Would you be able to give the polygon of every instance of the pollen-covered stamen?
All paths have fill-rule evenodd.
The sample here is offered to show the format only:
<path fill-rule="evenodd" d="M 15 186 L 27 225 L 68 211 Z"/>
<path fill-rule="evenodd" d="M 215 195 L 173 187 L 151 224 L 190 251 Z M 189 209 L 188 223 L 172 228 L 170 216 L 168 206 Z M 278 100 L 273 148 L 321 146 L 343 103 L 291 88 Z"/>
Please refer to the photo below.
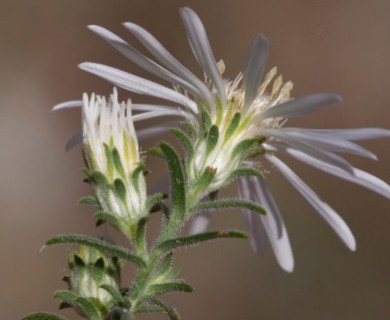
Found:
<path fill-rule="evenodd" d="M 231 113 L 240 112 L 242 120 L 239 129 L 235 134 L 242 133 L 246 138 L 255 137 L 257 129 L 262 128 L 272 129 L 281 127 L 285 123 L 285 119 L 282 117 L 276 117 L 263 119 L 262 114 L 275 106 L 290 100 L 290 93 L 294 85 L 290 81 L 283 83 L 282 75 L 277 77 L 277 68 L 273 67 L 266 75 L 256 95 L 251 104 L 245 106 L 245 87 L 241 86 L 242 78 L 241 73 L 234 81 L 226 83 L 226 89 L 228 98 L 231 104 L 224 113 L 224 121 L 221 122 L 225 124 L 231 121 Z"/>

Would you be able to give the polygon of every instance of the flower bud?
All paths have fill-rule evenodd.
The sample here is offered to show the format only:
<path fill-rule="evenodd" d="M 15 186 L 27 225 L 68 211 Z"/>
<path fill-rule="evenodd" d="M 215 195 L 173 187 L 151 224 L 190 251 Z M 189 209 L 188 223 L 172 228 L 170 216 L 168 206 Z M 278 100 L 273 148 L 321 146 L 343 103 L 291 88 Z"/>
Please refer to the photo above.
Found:
<path fill-rule="evenodd" d="M 68 256 L 69 275 L 68 279 L 69 289 L 73 292 L 81 297 L 88 299 L 92 303 L 104 314 L 108 312 L 114 304 L 112 296 L 104 289 L 100 287 L 103 285 L 108 285 L 119 291 L 120 273 L 120 267 L 117 257 L 110 258 L 98 250 L 87 246 L 80 246 L 77 250 L 71 251 Z M 81 311 L 77 309 L 76 311 L 82 315 Z"/>
<path fill-rule="evenodd" d="M 87 168 L 87 175 L 93 187 L 102 210 L 106 213 L 113 216 L 118 226 L 125 234 L 130 235 L 140 218 L 146 215 L 145 203 L 147 198 L 145 181 L 142 164 L 139 154 L 139 150 L 131 113 L 131 101 L 119 103 L 116 88 L 109 99 L 93 94 L 89 97 L 84 93 L 83 100 L 83 137 L 84 151 Z"/>

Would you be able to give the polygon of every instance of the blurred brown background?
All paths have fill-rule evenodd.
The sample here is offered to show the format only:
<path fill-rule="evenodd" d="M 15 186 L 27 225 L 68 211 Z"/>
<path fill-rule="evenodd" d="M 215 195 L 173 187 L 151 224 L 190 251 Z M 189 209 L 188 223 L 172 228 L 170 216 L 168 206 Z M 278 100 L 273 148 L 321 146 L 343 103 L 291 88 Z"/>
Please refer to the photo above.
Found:
<path fill-rule="evenodd" d="M 194 71 L 198 70 L 187 44 L 178 11 L 181 6 L 189 6 L 196 10 L 205 24 L 217 59 L 223 58 L 227 67 L 226 74 L 232 78 L 241 70 L 247 50 L 254 35 L 261 30 L 269 38 L 271 46 L 269 67 L 277 65 L 284 78 L 294 80 L 294 97 L 320 91 L 337 92 L 344 97 L 344 104 L 295 121 L 290 125 L 325 128 L 374 126 L 389 128 L 390 105 L 389 86 L 390 62 L 390 2 L 385 0 L 312 1 L 307 0 L 239 1 L 127 0 L 123 1 L 83 0 L 38 0 L 30 1 L 0 0 L 0 166 L 1 170 L 0 191 L 1 208 L 0 221 L 0 319 L 17 319 L 33 311 L 56 311 L 58 302 L 51 297 L 54 290 L 65 287 L 60 279 L 66 272 L 65 245 L 38 251 L 47 239 L 59 233 L 85 233 L 98 236 L 99 231 L 93 228 L 92 209 L 75 205 L 78 198 L 89 193 L 89 188 L 82 183 L 80 147 L 65 154 L 64 143 L 80 126 L 79 111 L 75 110 L 54 114 L 50 113 L 51 107 L 58 102 L 80 98 L 82 92 L 110 93 L 112 86 L 77 69 L 77 64 L 84 61 L 100 62 L 143 75 L 141 71 L 85 28 L 89 24 L 102 25 L 135 43 L 135 39 L 121 26 L 121 22 L 128 21 L 139 23 L 153 33 L 186 65 Z M 390 319 L 390 203 L 374 193 L 317 172 L 300 164 L 290 162 L 306 181 L 345 218 L 357 238 L 358 248 L 357 253 L 350 253 L 289 185 L 275 174 L 272 178 L 273 191 L 284 214 L 295 254 L 296 264 L 294 273 L 287 274 L 280 270 L 270 250 L 261 258 L 254 255 L 246 241 L 222 241 L 178 253 L 176 264 L 182 266 L 182 276 L 196 288 L 195 293 L 169 296 L 185 320 L 206 319 L 336 319 Z M 390 140 L 365 144 L 380 157 L 379 163 L 350 157 L 356 165 L 390 182 Z M 212 227 L 246 229 L 241 215 L 233 212 L 215 214 Z M 160 175 L 159 162 L 149 161 L 156 180 Z M 125 99 L 131 94 L 121 91 L 119 96 Z M 67 311 L 68 318 L 77 319 L 76 315 Z M 132 95 L 134 101 L 143 101 L 140 97 Z M 148 319 L 164 318 L 159 314 Z M 129 273 L 124 280 L 132 279 Z"/>

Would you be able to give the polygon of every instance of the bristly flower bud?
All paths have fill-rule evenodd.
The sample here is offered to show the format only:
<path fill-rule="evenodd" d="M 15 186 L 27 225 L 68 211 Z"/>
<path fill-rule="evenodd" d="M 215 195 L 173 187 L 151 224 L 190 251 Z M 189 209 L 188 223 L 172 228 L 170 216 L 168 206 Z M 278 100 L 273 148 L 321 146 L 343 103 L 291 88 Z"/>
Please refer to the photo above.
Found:
<path fill-rule="evenodd" d="M 114 305 L 114 300 L 111 294 L 100 286 L 104 285 L 109 286 L 119 292 L 120 274 L 120 265 L 117 258 L 110 258 L 98 250 L 87 246 L 80 246 L 77 250 L 71 251 L 68 256 L 69 276 L 67 279 L 70 291 L 85 299 L 89 300 L 102 314 L 107 314 Z M 80 315 L 84 316 L 82 311 L 76 308 L 76 310 Z"/>
<path fill-rule="evenodd" d="M 86 173 L 93 187 L 102 210 L 107 214 L 111 215 L 115 225 L 129 236 L 133 234 L 139 219 L 148 214 L 145 205 L 147 198 L 146 187 L 142 163 L 140 158 L 138 144 L 131 115 L 131 101 L 119 103 L 116 88 L 108 100 L 104 97 L 93 94 L 89 97 L 84 93 L 83 100 L 83 139 L 85 159 L 87 168 Z"/>

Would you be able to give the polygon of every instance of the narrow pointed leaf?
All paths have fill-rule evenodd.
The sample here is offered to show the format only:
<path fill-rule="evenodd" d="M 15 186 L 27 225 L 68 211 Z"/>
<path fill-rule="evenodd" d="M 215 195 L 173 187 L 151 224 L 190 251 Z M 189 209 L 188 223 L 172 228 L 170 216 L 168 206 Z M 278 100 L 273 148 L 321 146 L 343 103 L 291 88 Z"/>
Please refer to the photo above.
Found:
<path fill-rule="evenodd" d="M 100 286 L 100 287 L 105 290 L 111 295 L 114 300 L 115 304 L 117 304 L 124 308 L 129 308 L 130 306 L 128 302 L 128 304 L 124 303 L 126 302 L 119 291 L 115 288 L 109 285 L 105 284 L 104 284 Z"/>
<path fill-rule="evenodd" d="M 139 192 L 139 177 L 144 171 L 144 169 L 142 165 L 139 165 L 134 171 L 131 176 L 131 180 L 134 187 L 137 192 Z"/>
<path fill-rule="evenodd" d="M 81 197 L 83 198 L 79 199 L 78 204 L 82 205 L 86 205 L 99 206 L 99 203 L 96 197 L 92 196 L 87 196 L 85 197 Z"/>
<path fill-rule="evenodd" d="M 162 274 L 166 273 L 166 272 L 171 266 L 173 261 L 173 257 L 172 253 L 169 253 L 164 259 L 162 263 L 161 264 L 159 272 Z"/>
<path fill-rule="evenodd" d="M 232 157 L 241 156 L 241 158 L 243 154 L 247 154 L 249 149 L 254 146 L 259 142 L 258 139 L 253 138 L 251 139 L 247 139 L 242 141 L 237 145 L 235 147 L 232 153 Z"/>
<path fill-rule="evenodd" d="M 213 209 L 238 208 L 243 208 L 248 209 L 257 213 L 264 215 L 266 215 L 266 211 L 260 206 L 256 203 L 251 201 L 236 199 L 216 199 L 218 200 L 210 201 L 205 201 L 200 203 L 196 206 L 194 207 L 192 211 L 194 212 Z"/>
<path fill-rule="evenodd" d="M 146 200 L 146 210 L 149 211 L 153 209 L 156 205 L 156 204 L 162 200 L 166 199 L 168 196 L 164 193 L 156 193 L 148 198 L 148 200 Z"/>
<path fill-rule="evenodd" d="M 193 137 L 197 135 L 198 130 L 197 130 L 192 122 L 187 120 L 187 121 L 184 122 L 184 126 L 186 130 L 187 130 L 191 137 Z"/>
<path fill-rule="evenodd" d="M 65 320 L 67 319 L 53 314 L 45 313 L 36 313 L 27 316 L 21 319 L 24 320 Z"/>
<path fill-rule="evenodd" d="M 217 172 L 217 170 L 216 169 L 211 167 L 207 167 L 203 173 L 195 183 L 192 190 L 191 194 L 193 198 L 198 198 L 203 194 L 205 194 L 205 192 L 208 192 L 208 188 L 213 180 Z"/>
<path fill-rule="evenodd" d="M 105 142 L 104 144 L 104 149 L 106 158 L 107 166 L 108 175 L 111 177 L 113 176 L 114 171 L 113 154 L 113 153 L 110 148 Z"/>
<path fill-rule="evenodd" d="M 103 211 L 99 211 L 95 213 L 95 217 L 102 221 L 99 225 L 105 222 L 107 222 L 114 226 L 115 227 L 120 230 L 120 226 L 121 224 L 118 218 L 112 214 Z"/>
<path fill-rule="evenodd" d="M 168 144 L 162 143 L 160 147 L 164 155 L 167 162 L 170 175 L 171 182 L 172 204 L 172 212 L 173 218 L 176 218 L 176 214 L 178 219 L 185 213 L 186 209 L 186 187 L 184 178 L 184 174 L 181 162 L 175 150 L 170 146 Z"/>
<path fill-rule="evenodd" d="M 219 136 L 219 130 L 217 126 L 216 125 L 212 125 L 208 133 L 206 149 L 206 155 L 213 151 L 218 142 Z"/>
<path fill-rule="evenodd" d="M 167 283 L 160 284 L 156 284 L 149 287 L 149 293 L 154 296 L 154 295 L 158 295 L 171 292 L 192 292 L 193 288 L 188 284 L 182 281 L 176 281 Z"/>
<path fill-rule="evenodd" d="M 89 320 L 101 320 L 100 312 L 98 310 L 89 300 L 78 295 L 72 292 L 65 290 L 59 290 L 54 293 L 54 297 L 65 301 L 77 307 L 82 310 Z"/>
<path fill-rule="evenodd" d="M 122 179 L 118 178 L 114 180 L 114 186 L 115 190 L 119 197 L 121 199 L 123 203 L 126 203 L 126 194 L 127 192 L 126 187 Z"/>
<path fill-rule="evenodd" d="M 93 272 L 91 272 L 91 274 L 93 278 L 96 283 L 100 283 L 104 275 L 104 271 L 105 264 L 103 258 L 99 258 L 95 263 L 94 265 Z"/>
<path fill-rule="evenodd" d="M 109 187 L 108 186 L 108 182 L 105 176 L 101 172 L 97 171 L 94 171 L 90 172 L 88 177 L 91 181 L 93 184 L 97 185 L 102 186 L 105 188 Z"/>
<path fill-rule="evenodd" d="M 164 309 L 167 314 L 171 320 L 180 320 L 180 317 L 176 310 L 171 306 L 160 299 L 156 298 L 155 298 L 148 300 L 153 304 L 159 306 Z"/>
<path fill-rule="evenodd" d="M 153 156 L 163 159 L 165 159 L 164 154 L 161 149 L 162 148 L 157 148 L 156 147 L 148 149 L 147 154 Z"/>
<path fill-rule="evenodd" d="M 137 313 L 141 313 L 158 312 L 164 312 L 165 310 L 165 309 L 159 306 L 146 304 L 145 303 L 137 307 Z"/>
<path fill-rule="evenodd" d="M 200 104 L 200 108 L 202 121 L 202 130 L 207 133 L 212 125 L 212 121 L 209 112 L 206 110 L 204 105 Z"/>
<path fill-rule="evenodd" d="M 105 241 L 90 237 L 79 235 L 69 234 L 71 235 L 64 235 L 55 237 L 47 241 L 46 245 L 58 244 L 67 243 L 74 243 L 78 244 L 85 245 L 95 248 L 110 254 L 134 263 L 138 266 L 143 267 L 146 265 L 142 258 L 129 252 L 128 250 L 119 246 L 111 244 Z"/>
<path fill-rule="evenodd" d="M 169 252 L 174 250 L 192 245 L 195 245 L 202 242 L 222 238 L 247 238 L 247 234 L 237 231 L 212 231 L 192 235 L 185 237 L 181 237 L 165 241 L 158 245 L 158 249 Z"/>
<path fill-rule="evenodd" d="M 184 147 L 185 148 L 187 161 L 193 157 L 194 151 L 191 140 L 186 133 L 182 130 L 178 128 L 172 128 L 171 131 L 182 143 Z"/>
<path fill-rule="evenodd" d="M 238 177 L 245 176 L 255 176 L 259 177 L 263 176 L 262 172 L 259 170 L 255 168 L 251 167 L 242 167 L 233 171 L 230 177 L 232 178 L 230 179 L 234 179 Z"/>
<path fill-rule="evenodd" d="M 115 167 L 115 168 L 119 173 L 123 179 L 126 179 L 125 171 L 123 166 L 119 152 L 115 147 L 112 151 L 112 157 L 113 163 Z"/>
<path fill-rule="evenodd" d="M 225 138 L 225 142 L 229 140 L 230 138 L 234 133 L 238 127 L 241 119 L 241 115 L 238 111 L 233 117 L 233 118 L 230 123 L 229 126 L 226 131 Z"/>

